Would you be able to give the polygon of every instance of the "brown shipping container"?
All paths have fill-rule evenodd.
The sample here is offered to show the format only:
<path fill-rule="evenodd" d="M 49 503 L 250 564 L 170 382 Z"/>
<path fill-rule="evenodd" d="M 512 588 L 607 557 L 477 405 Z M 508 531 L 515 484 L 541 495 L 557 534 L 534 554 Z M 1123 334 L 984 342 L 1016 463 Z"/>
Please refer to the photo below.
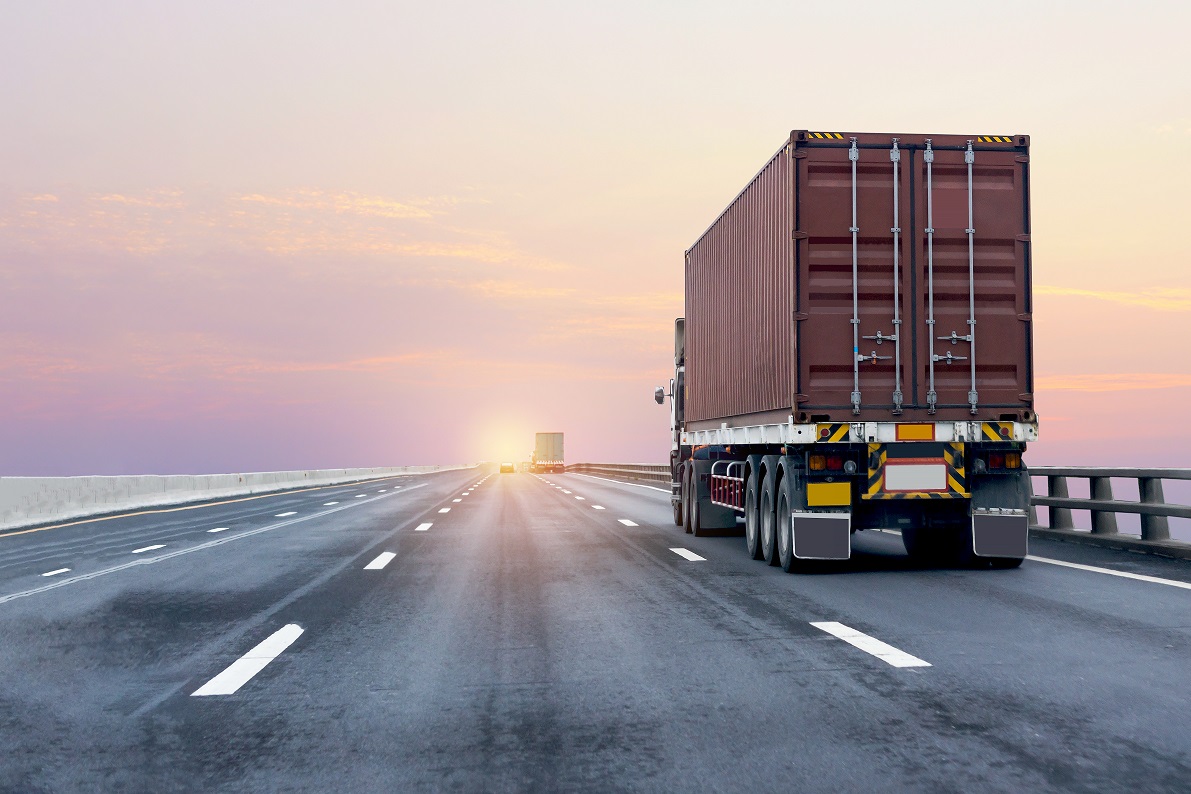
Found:
<path fill-rule="evenodd" d="M 907 135 L 797 131 L 685 254 L 686 420 L 689 429 L 788 422 L 853 421 L 1033 420 L 1028 136 Z M 900 373 L 901 406 L 895 397 Z M 931 412 L 932 371 L 935 397 Z"/>

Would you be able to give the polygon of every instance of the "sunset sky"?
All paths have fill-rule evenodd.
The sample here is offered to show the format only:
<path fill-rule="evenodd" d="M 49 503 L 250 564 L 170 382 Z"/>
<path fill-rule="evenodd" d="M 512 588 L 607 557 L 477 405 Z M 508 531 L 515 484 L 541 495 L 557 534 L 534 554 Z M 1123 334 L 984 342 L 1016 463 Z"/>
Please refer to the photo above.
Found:
<path fill-rule="evenodd" d="M 673 318 L 682 313 L 682 253 L 794 128 L 1031 135 L 1037 389 L 1042 438 L 1028 455 L 1034 464 L 1191 466 L 1191 336 L 1191 79 L 1186 40 L 1188 4 L 1095 2 L 996 4 L 633 2 L 570 3 L 204 2 L 7 3 L 0 18 L 0 474 L 165 473 L 445 463 L 528 455 L 536 430 L 565 431 L 568 461 L 664 462 L 668 448 L 667 412 L 653 403 L 651 390 L 670 376 Z"/>

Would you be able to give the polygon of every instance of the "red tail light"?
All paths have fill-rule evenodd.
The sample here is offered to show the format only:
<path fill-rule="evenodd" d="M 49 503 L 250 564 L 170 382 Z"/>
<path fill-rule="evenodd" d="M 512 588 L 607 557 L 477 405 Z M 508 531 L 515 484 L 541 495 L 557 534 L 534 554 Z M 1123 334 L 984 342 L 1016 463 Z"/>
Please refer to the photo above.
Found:
<path fill-rule="evenodd" d="M 1005 454 L 995 452 L 989 454 L 988 460 L 989 468 L 994 469 L 1000 469 L 1005 467 Z"/>
<path fill-rule="evenodd" d="M 839 471 L 843 469 L 844 460 L 842 456 L 836 455 L 832 455 L 827 458 L 827 470 Z"/>

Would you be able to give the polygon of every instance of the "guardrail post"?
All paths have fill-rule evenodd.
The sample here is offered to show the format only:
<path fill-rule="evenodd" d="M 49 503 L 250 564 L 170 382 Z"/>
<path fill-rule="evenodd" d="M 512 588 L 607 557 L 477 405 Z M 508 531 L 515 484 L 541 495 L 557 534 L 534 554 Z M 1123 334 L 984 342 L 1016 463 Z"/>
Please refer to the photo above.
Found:
<path fill-rule="evenodd" d="M 1067 508 L 1048 507 L 1050 528 L 1059 529 L 1074 529 L 1074 525 L 1071 510 Z M 1069 498 L 1067 478 L 1063 476 L 1048 475 L 1048 496 L 1059 498 Z"/>
<path fill-rule="evenodd" d="M 1091 533 L 1096 534 L 1116 534 L 1118 530 L 1115 512 L 1096 510 L 1091 510 L 1092 526 Z M 1113 501 L 1111 479 L 1107 477 L 1091 477 L 1091 499 L 1101 501 Z"/>
<path fill-rule="evenodd" d="M 1167 516 L 1141 514 L 1141 528 L 1143 540 L 1170 540 L 1169 520 Z M 1141 503 L 1165 505 L 1162 480 L 1158 478 L 1139 478 L 1139 491 Z"/>

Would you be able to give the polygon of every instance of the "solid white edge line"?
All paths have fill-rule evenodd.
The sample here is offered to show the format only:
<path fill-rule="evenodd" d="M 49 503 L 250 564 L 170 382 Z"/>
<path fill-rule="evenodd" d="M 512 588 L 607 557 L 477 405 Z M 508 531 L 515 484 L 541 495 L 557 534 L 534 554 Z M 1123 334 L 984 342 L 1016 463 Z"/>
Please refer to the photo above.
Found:
<path fill-rule="evenodd" d="M 429 530 L 432 526 L 432 522 L 426 522 L 428 523 L 423 523 L 416 527 L 414 531 L 423 532 Z"/>
<path fill-rule="evenodd" d="M 212 540 L 193 546 L 181 548 L 152 557 L 142 558 L 88 573 L 81 574 L 33 588 L 0 596 L 0 605 L 72 585 L 81 582 L 88 581 L 141 566 L 154 564 L 197 552 L 217 547 L 287 526 L 326 516 L 353 507 L 356 502 L 328 510 L 264 526 L 259 528 Z M 424 482 L 410 487 L 411 491 L 429 484 Z M 373 497 L 371 501 L 386 498 L 391 495 Z"/>
<path fill-rule="evenodd" d="M 165 544 L 155 544 L 149 546 L 143 547 L 132 551 L 131 554 L 139 554 L 150 551 L 156 550 L 165 547 Z"/>
<path fill-rule="evenodd" d="M 1187 590 L 1191 590 L 1191 583 L 1184 582 L 1128 572 L 1120 571 L 1058 560 L 1029 555 L 1025 558 L 1031 561 L 1124 578 L 1151 583 L 1165 585 Z"/>
<path fill-rule="evenodd" d="M 217 527 L 206 531 L 209 533 L 218 533 L 229 530 L 231 527 Z"/>
<path fill-rule="evenodd" d="M 669 549 L 676 554 L 690 561 L 705 561 L 707 559 L 687 549 L 679 547 L 674 547 Z"/>
<path fill-rule="evenodd" d="M 619 523 L 622 523 L 623 525 L 633 527 L 638 526 L 638 524 L 628 519 L 620 518 L 622 519 L 618 519 Z"/>
<path fill-rule="evenodd" d="M 65 573 L 70 571 L 70 568 L 62 568 L 47 572 L 41 574 L 42 577 L 50 577 Z"/>
<path fill-rule="evenodd" d="M 383 552 L 365 566 L 364 570 L 382 570 L 396 557 L 396 553 L 390 552 Z"/>
<path fill-rule="evenodd" d="M 629 486 L 645 488 L 669 494 L 671 493 L 671 489 L 629 482 L 575 472 L 572 472 L 576 476 L 585 477 Z"/>
<path fill-rule="evenodd" d="M 282 512 L 284 513 L 275 514 L 274 517 L 281 518 L 296 515 L 296 511 Z"/>
<path fill-rule="evenodd" d="M 262 670 L 293 643 L 305 630 L 296 624 L 288 624 L 275 632 L 193 693 L 192 697 L 216 696 L 233 694 Z"/>
<path fill-rule="evenodd" d="M 810 622 L 811 625 L 848 643 L 878 658 L 892 666 L 901 668 L 912 667 L 931 667 L 931 664 L 896 648 L 882 641 L 837 622 L 828 621 L 826 622 Z"/>

